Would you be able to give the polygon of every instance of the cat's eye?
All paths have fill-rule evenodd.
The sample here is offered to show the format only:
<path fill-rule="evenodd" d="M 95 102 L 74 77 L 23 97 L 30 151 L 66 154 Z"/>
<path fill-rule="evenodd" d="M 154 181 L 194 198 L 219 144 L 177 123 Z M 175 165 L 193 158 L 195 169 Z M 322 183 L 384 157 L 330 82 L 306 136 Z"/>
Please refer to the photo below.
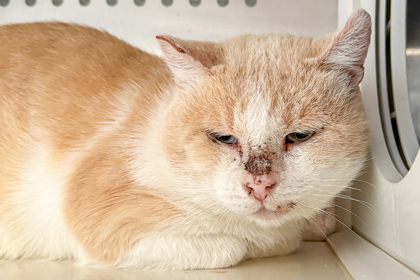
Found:
<path fill-rule="evenodd" d="M 218 141 L 225 144 L 235 144 L 239 141 L 238 140 L 235 136 L 231 135 L 214 135 L 213 137 Z"/>
<path fill-rule="evenodd" d="M 286 142 L 289 143 L 300 142 L 304 142 L 308 140 L 313 136 L 315 132 L 307 131 L 303 132 L 297 132 L 291 133 L 286 136 Z"/>

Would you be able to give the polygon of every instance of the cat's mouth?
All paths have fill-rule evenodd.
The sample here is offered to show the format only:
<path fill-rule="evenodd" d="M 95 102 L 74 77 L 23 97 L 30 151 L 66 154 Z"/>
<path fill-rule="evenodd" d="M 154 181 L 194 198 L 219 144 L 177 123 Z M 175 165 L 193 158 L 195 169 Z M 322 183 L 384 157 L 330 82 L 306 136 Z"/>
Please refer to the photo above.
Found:
<path fill-rule="evenodd" d="M 292 210 L 297 206 L 297 202 L 289 202 L 281 205 L 278 205 L 276 210 L 272 210 L 268 209 L 263 205 L 262 206 L 258 211 L 253 214 L 254 215 L 263 220 L 272 220 L 281 218 Z"/>

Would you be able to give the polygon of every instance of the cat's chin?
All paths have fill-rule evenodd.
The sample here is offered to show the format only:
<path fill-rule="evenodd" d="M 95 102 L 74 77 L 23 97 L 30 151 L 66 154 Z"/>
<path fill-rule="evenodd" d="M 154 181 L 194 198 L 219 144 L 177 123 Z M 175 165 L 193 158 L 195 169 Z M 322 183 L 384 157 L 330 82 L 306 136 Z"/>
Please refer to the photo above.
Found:
<path fill-rule="evenodd" d="M 258 219 L 263 221 L 267 221 L 271 222 L 273 221 L 277 221 L 281 219 L 288 213 L 293 209 L 285 209 L 281 208 L 274 211 L 272 210 L 270 210 L 264 207 L 263 207 L 254 213 L 252 215 Z"/>

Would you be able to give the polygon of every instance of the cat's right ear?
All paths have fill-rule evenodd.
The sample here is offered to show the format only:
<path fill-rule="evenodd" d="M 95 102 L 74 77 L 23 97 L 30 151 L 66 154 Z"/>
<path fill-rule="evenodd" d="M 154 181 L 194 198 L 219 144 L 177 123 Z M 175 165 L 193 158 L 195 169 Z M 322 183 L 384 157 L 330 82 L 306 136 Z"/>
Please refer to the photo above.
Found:
<path fill-rule="evenodd" d="M 164 60 L 172 74 L 176 83 L 181 87 L 186 87 L 195 81 L 201 78 L 205 75 L 208 75 L 211 67 L 219 63 L 220 55 L 220 50 L 216 44 L 211 42 L 191 41 L 184 40 L 170 36 L 164 35 L 162 36 L 156 36 L 163 52 Z"/>

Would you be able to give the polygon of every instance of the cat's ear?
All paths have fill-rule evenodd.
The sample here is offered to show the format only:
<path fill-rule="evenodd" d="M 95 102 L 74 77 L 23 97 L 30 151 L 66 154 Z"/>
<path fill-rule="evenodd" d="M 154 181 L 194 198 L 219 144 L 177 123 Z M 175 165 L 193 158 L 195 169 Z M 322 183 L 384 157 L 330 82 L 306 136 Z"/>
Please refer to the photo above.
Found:
<path fill-rule="evenodd" d="M 177 84 L 182 87 L 188 86 L 191 83 L 209 73 L 211 67 L 219 63 L 220 57 L 220 49 L 216 43 L 196 41 L 189 41 L 165 35 L 163 36 L 156 36 L 163 52 L 164 59 L 174 78 Z"/>
<path fill-rule="evenodd" d="M 349 75 L 351 84 L 358 85 L 362 79 L 364 74 L 363 64 L 367 55 L 371 34 L 371 16 L 365 11 L 361 9 L 354 12 L 347 21 L 344 27 L 336 34 L 327 36 L 318 40 L 323 42 L 325 47 L 319 56 L 313 59 L 313 61 L 324 67 L 344 72 Z"/>

